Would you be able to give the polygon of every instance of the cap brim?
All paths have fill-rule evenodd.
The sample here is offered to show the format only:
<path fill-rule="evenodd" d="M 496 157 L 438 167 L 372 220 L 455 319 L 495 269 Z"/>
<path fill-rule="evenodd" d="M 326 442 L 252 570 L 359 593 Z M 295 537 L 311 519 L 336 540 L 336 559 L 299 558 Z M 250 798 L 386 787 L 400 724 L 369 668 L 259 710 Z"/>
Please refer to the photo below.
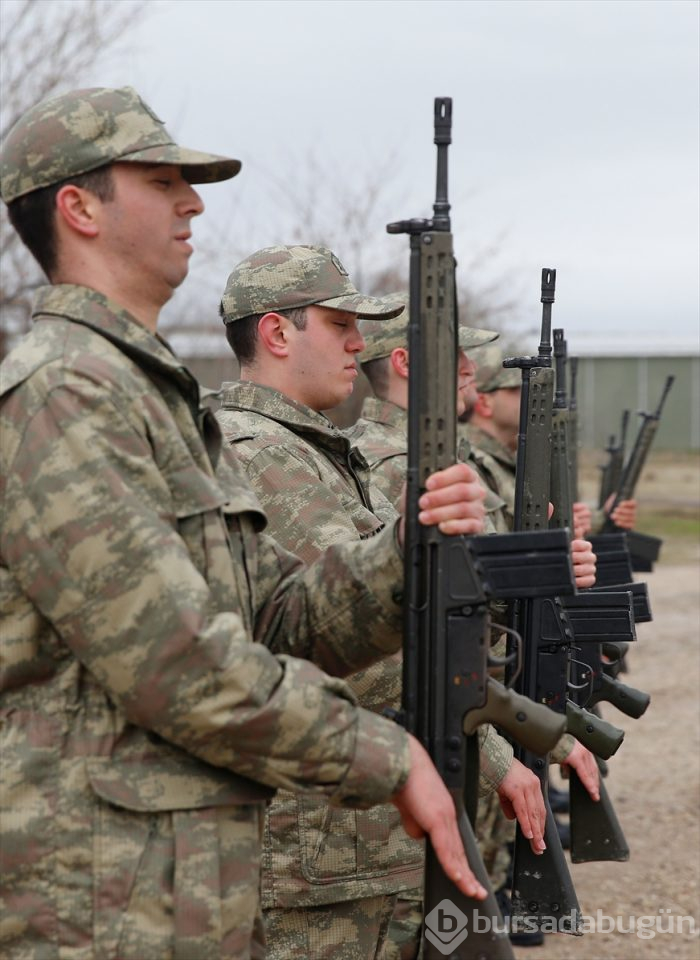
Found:
<path fill-rule="evenodd" d="M 494 331 L 478 328 L 473 328 L 461 325 L 458 327 L 458 340 L 459 346 L 463 349 L 469 349 L 484 345 L 497 339 L 500 334 Z"/>
<path fill-rule="evenodd" d="M 355 313 L 359 319 L 386 320 L 399 316 L 404 311 L 404 306 L 398 303 L 393 306 L 388 307 L 385 299 L 358 295 L 346 295 L 322 301 L 317 301 L 315 305 L 338 310 L 343 310 Z"/>
<path fill-rule="evenodd" d="M 232 178 L 241 170 L 241 164 L 239 160 L 188 149 L 172 144 L 165 144 L 134 152 L 119 158 L 114 162 L 125 162 L 179 165 L 186 180 L 191 183 L 201 183 L 216 182 Z"/>

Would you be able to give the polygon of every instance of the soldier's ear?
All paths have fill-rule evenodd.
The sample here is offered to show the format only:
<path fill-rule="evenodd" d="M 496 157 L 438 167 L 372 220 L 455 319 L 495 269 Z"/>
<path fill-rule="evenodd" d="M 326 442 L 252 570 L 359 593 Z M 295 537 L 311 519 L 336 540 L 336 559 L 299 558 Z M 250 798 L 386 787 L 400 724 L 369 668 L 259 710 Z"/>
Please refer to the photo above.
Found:
<path fill-rule="evenodd" d="M 491 395 L 488 393 L 477 393 L 476 401 L 474 405 L 474 412 L 483 417 L 489 419 L 493 417 L 493 404 Z"/>
<path fill-rule="evenodd" d="M 408 379 L 409 359 L 408 349 L 401 347 L 394 349 L 390 355 L 390 359 L 391 365 L 396 374 L 402 379 Z"/>
<path fill-rule="evenodd" d="M 56 220 L 58 229 L 64 228 L 86 237 L 93 237 L 99 234 L 99 210 L 102 203 L 96 195 L 90 191 L 72 184 L 67 184 L 56 193 Z"/>
<path fill-rule="evenodd" d="M 269 312 L 262 316 L 258 324 L 258 340 L 265 350 L 274 356 L 285 357 L 289 355 L 288 342 L 288 333 L 291 323 L 286 317 L 279 313 Z"/>

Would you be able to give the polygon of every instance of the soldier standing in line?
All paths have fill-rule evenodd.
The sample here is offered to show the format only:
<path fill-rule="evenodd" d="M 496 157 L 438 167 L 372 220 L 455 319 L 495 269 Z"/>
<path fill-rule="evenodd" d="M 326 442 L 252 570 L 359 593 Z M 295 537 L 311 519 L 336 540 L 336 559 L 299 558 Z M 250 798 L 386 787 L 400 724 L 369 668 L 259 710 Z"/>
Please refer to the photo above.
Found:
<path fill-rule="evenodd" d="M 364 296 L 355 289 L 339 259 L 328 249 L 309 246 L 277 246 L 258 251 L 236 266 L 229 277 L 220 305 L 227 338 L 241 366 L 241 380 L 223 386 L 222 407 L 217 415 L 226 439 L 232 444 L 268 514 L 273 534 L 286 547 L 310 562 L 329 544 L 373 537 L 395 517 L 396 507 L 369 484 L 369 472 L 362 454 L 322 413 L 350 396 L 357 374 L 357 358 L 364 345 L 356 324 L 358 315 L 383 327 L 403 311 L 403 304 Z M 374 960 L 379 954 L 397 895 L 421 886 L 423 850 L 407 839 L 391 807 L 378 807 L 364 815 L 331 810 L 323 800 L 282 794 L 272 804 L 267 817 L 264 856 L 263 899 L 269 956 L 275 960 L 297 955 L 309 960 Z M 538 780 L 513 758 L 512 749 L 490 728 L 486 728 L 482 781 L 512 803 L 539 850 L 544 812 Z M 349 679 L 362 704 L 376 711 L 400 705 L 401 662 L 393 656 Z M 420 919 L 404 949 L 404 956 L 416 956 Z"/>
<path fill-rule="evenodd" d="M 502 351 L 495 344 L 478 349 L 473 356 L 476 366 L 475 397 L 470 407 L 463 415 L 458 433 L 472 442 L 484 478 L 490 487 L 506 501 L 506 510 L 512 527 L 512 512 L 515 499 L 515 480 L 517 437 L 519 429 L 521 374 L 518 369 L 502 367 Z M 604 513 L 594 516 L 589 506 L 582 502 L 575 502 L 574 507 L 574 536 L 583 537 L 598 530 L 604 520 Z M 636 518 L 636 500 L 622 500 L 614 512 L 613 519 L 621 529 L 633 529 Z"/>
<path fill-rule="evenodd" d="M 233 177 L 240 162 L 180 148 L 133 88 L 77 90 L 39 104 L 18 121 L 0 150 L 0 190 L 13 224 L 50 279 L 36 294 L 33 329 L 0 366 L 0 519 L 2 840 L 0 953 L 7 959 L 69 956 L 95 960 L 167 960 L 204 956 L 227 960 L 264 956 L 258 899 L 262 813 L 275 788 L 315 790 L 343 808 L 395 802 L 411 835 L 428 831 L 448 873 L 468 895 L 484 896 L 464 858 L 451 799 L 422 747 L 395 724 L 359 707 L 348 685 L 325 674 L 308 659 L 337 674 L 355 671 L 399 649 L 402 521 L 392 523 L 369 542 L 337 546 L 308 569 L 263 532 L 266 518 L 210 412 L 200 406 L 198 384 L 155 331 L 160 309 L 187 275 L 192 220 L 204 207 L 191 184 Z M 458 464 L 432 477 L 420 518 L 450 533 L 480 529 L 482 508 L 467 469 Z"/>
<path fill-rule="evenodd" d="M 362 368 L 375 394 L 364 401 L 360 418 L 348 434 L 364 454 L 370 466 L 373 481 L 390 498 L 395 496 L 406 470 L 408 418 L 408 317 L 406 313 L 383 324 L 363 321 L 360 326 L 366 345 L 362 355 Z M 500 806 L 488 793 L 480 798 L 475 832 L 486 867 L 504 915 L 511 911 L 506 886 L 510 855 L 507 845 L 513 836 L 512 812 L 502 798 Z M 498 334 L 459 326 L 458 380 L 456 402 L 459 417 L 473 404 L 476 366 L 471 358 L 474 349 L 487 350 Z M 553 762 L 561 763 L 565 760 L 575 766 L 583 782 L 597 800 L 598 769 L 589 752 L 570 735 L 565 734 L 551 755 Z M 572 556 L 577 585 L 583 587 L 593 585 L 595 562 L 588 543 L 580 540 L 572 543 Z M 486 532 L 497 533 L 512 529 L 512 506 L 510 516 L 504 512 L 505 504 L 502 494 L 490 487 L 495 499 L 487 513 Z M 481 475 L 481 460 L 467 438 L 460 436 L 459 456 L 475 470 L 484 484 L 488 478 Z M 540 933 L 516 932 L 510 938 L 518 945 L 536 945 L 544 940 Z M 498 634 L 497 622 L 503 611 L 494 610 L 494 629 Z M 415 907 L 408 902 L 403 908 L 406 914 L 415 913 Z M 493 648 L 496 655 L 504 653 L 498 644 Z"/>

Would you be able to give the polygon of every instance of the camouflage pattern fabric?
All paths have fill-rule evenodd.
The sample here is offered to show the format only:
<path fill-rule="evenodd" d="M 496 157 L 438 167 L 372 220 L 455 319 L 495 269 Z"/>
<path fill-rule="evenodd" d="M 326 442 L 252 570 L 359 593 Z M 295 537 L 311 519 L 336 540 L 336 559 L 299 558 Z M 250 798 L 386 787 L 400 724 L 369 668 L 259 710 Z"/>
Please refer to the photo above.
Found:
<path fill-rule="evenodd" d="M 500 345 L 490 343 L 476 348 L 470 353 L 470 357 L 477 366 L 476 377 L 476 386 L 478 391 L 483 393 L 492 392 L 500 389 L 521 387 L 522 381 L 522 371 L 518 368 L 503 368 L 503 353 Z"/>
<path fill-rule="evenodd" d="M 250 382 L 235 382 L 222 386 L 222 407 L 216 414 L 226 440 L 231 443 L 264 507 L 275 539 L 309 563 L 330 545 L 371 537 L 397 518 L 396 510 L 378 490 L 370 492 L 368 467 L 362 455 L 326 417 L 271 388 Z M 291 908 L 289 914 L 303 913 L 302 908 L 365 898 L 412 888 L 422 880 L 423 846 L 405 835 L 397 810 L 389 804 L 364 812 L 335 810 L 322 800 L 280 792 L 270 806 L 266 817 L 262 903 L 267 908 Z M 347 679 L 362 705 L 376 711 L 400 706 L 401 660 L 397 654 Z M 292 917 L 285 921 L 277 917 L 277 928 L 305 926 L 305 921 Z M 290 945 L 287 956 L 295 954 Z"/>
<path fill-rule="evenodd" d="M 395 348 L 407 347 L 409 315 L 410 308 L 407 294 L 390 294 L 381 299 L 389 307 L 399 304 L 405 306 L 404 310 L 387 321 L 380 323 L 370 319 L 364 320 L 359 324 L 359 329 L 367 344 L 360 357 L 362 363 L 389 356 Z M 499 336 L 497 332 L 479 328 L 472 328 L 460 323 L 458 330 L 458 345 L 464 350 L 471 350 L 494 340 Z"/>
<path fill-rule="evenodd" d="M 391 526 L 367 541 L 336 545 L 308 569 L 261 531 L 266 519 L 239 466 L 224 446 L 213 414 L 200 408 L 198 385 L 162 341 L 97 292 L 67 284 L 38 291 L 34 329 L 0 367 L 0 598 L 3 614 L 0 690 L 0 811 L 3 823 L 0 952 L 6 958 L 245 958 L 254 950 L 262 805 L 275 788 L 312 789 L 346 808 L 386 802 L 408 775 L 408 738 L 396 724 L 358 707 L 350 687 L 296 656 L 304 656 L 336 674 L 354 672 L 398 650 L 402 614 L 395 598 L 402 582 L 402 562 Z"/>
<path fill-rule="evenodd" d="M 378 956 L 378 960 L 419 960 L 421 953 L 423 917 L 422 887 L 414 891 L 397 896 L 396 902 L 389 926 L 386 938 Z"/>
<path fill-rule="evenodd" d="M 381 322 L 404 311 L 402 304 L 360 294 L 350 280 L 347 271 L 335 254 L 326 247 L 306 245 L 276 245 L 256 252 L 237 265 L 229 275 L 221 301 L 224 323 L 228 324 L 246 317 L 262 313 L 314 305 L 353 312 L 359 317 L 372 317 Z"/>
<path fill-rule="evenodd" d="M 90 88 L 72 91 L 39 103 L 20 118 L 4 141 L 0 155 L 0 195 L 7 204 L 23 195 L 115 162 L 130 162 L 177 165 L 182 167 L 183 177 L 193 183 L 220 181 L 235 176 L 242 166 L 239 161 L 177 146 L 161 121 L 130 86 L 118 89 Z"/>
<path fill-rule="evenodd" d="M 458 437 L 465 440 L 471 444 L 473 455 L 483 478 L 490 489 L 505 502 L 504 510 L 508 531 L 513 529 L 514 516 L 516 459 L 514 454 L 488 433 L 469 424 L 460 424 L 458 426 Z"/>
<path fill-rule="evenodd" d="M 394 902 L 394 897 L 375 896 L 329 905 L 316 906 L 297 911 L 273 909 L 265 912 L 267 943 L 266 960 L 289 960 L 294 957 L 304 960 L 378 960 L 377 943 L 384 943 Z"/>
<path fill-rule="evenodd" d="M 358 446 L 367 460 L 372 476 L 373 489 L 378 488 L 389 498 L 402 486 L 405 478 L 407 447 L 407 412 L 395 404 L 371 397 L 364 399 L 360 420 L 345 433 Z M 501 782 L 512 762 L 514 748 L 489 725 L 479 726 L 480 764 L 479 792 L 481 796 L 493 792 Z M 491 514 L 499 512 L 501 501 L 494 495 L 489 502 L 492 509 L 486 516 L 485 531 L 496 533 L 496 526 Z M 468 459 L 468 464 L 474 468 L 474 463 Z"/>

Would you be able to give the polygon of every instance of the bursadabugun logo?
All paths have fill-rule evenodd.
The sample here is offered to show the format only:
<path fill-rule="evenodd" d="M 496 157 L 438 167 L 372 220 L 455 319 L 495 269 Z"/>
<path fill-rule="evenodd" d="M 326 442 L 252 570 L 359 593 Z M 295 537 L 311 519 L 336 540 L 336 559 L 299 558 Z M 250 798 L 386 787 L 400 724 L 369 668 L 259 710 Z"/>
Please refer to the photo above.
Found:
<path fill-rule="evenodd" d="M 425 916 L 425 938 L 439 950 L 445 956 L 454 951 L 468 936 L 468 917 L 446 897 Z"/>

